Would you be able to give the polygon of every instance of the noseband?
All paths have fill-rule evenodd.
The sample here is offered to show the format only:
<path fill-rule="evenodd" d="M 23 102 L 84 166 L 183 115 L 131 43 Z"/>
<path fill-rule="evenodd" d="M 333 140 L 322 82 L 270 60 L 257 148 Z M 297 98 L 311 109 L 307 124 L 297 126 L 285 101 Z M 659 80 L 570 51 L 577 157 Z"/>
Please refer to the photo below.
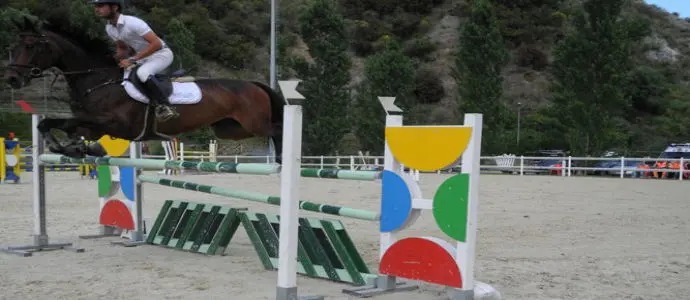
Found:
<path fill-rule="evenodd" d="M 34 45 L 38 45 L 37 51 L 32 51 L 27 61 L 32 61 L 36 53 L 50 52 L 50 48 L 48 46 L 48 42 L 45 35 L 41 34 L 23 33 L 19 37 L 25 37 L 29 36 L 38 38 L 37 42 L 30 45 L 26 45 L 26 49 L 31 49 Z M 33 64 L 24 64 L 10 63 L 7 67 L 21 75 L 20 71 L 25 69 L 29 69 L 28 77 L 32 78 L 36 78 L 43 77 L 43 72 L 39 65 Z"/>

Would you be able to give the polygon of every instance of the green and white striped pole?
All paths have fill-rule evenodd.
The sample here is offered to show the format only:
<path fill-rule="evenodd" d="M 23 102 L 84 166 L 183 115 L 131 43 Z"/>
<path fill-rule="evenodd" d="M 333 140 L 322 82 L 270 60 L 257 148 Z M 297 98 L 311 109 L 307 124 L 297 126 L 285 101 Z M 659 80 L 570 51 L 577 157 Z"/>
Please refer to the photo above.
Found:
<path fill-rule="evenodd" d="M 57 154 L 41 154 L 40 159 L 43 163 L 52 164 L 90 164 L 114 166 L 129 166 L 149 170 L 171 169 L 186 170 L 196 170 L 202 172 L 230 173 L 243 174 L 266 175 L 277 174 L 281 172 L 281 166 L 272 164 L 219 162 L 187 161 L 148 159 L 141 159 L 110 157 L 98 157 L 72 158 Z M 380 179 L 382 172 L 372 171 L 359 171 L 332 169 L 301 168 L 300 173 L 302 177 L 337 179 L 367 181 L 374 181 Z"/>
<path fill-rule="evenodd" d="M 264 203 L 277 206 L 281 206 L 281 199 L 277 196 L 272 196 L 254 192 L 235 190 L 219 187 L 195 183 L 187 181 L 167 179 L 149 175 L 141 175 L 137 178 L 143 182 L 157 184 L 165 186 L 201 192 L 211 194 L 241 199 L 256 202 Z M 377 212 L 358 209 L 318 203 L 300 200 L 299 207 L 302 210 L 315 212 L 363 220 L 372 221 L 378 221 L 381 215 Z"/>

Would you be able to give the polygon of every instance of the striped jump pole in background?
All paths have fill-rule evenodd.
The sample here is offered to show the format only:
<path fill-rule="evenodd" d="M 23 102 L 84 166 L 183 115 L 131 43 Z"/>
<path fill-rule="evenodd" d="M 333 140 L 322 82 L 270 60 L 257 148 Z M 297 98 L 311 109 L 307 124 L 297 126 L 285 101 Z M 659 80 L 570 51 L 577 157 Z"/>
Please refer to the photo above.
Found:
<path fill-rule="evenodd" d="M 137 178 L 143 182 L 152 183 L 166 186 L 224 196 L 246 200 L 279 206 L 281 203 L 280 197 L 275 196 L 271 196 L 253 192 L 233 190 L 214 186 L 199 184 L 187 181 L 158 178 L 154 176 L 141 175 Z M 375 221 L 380 221 L 380 216 L 378 212 L 357 209 L 317 203 L 299 200 L 299 208 L 306 211 L 317 212 L 362 220 Z"/>
<path fill-rule="evenodd" d="M 79 159 L 55 154 L 43 154 L 40 158 L 43 163 L 81 163 L 112 166 L 118 166 L 135 167 L 148 170 L 172 169 L 185 170 L 196 170 L 205 172 L 228 173 L 245 174 L 266 175 L 275 174 L 280 172 L 280 166 L 254 163 L 207 162 L 183 161 L 148 159 L 134 159 L 114 157 L 88 157 Z"/>
<path fill-rule="evenodd" d="M 228 173 L 244 174 L 265 175 L 277 174 L 281 172 L 281 166 L 268 164 L 251 163 L 214 162 L 192 161 L 182 161 L 147 159 L 133 159 L 114 157 L 100 157 L 72 158 L 66 156 L 55 154 L 42 154 L 40 158 L 42 162 L 50 164 L 66 163 L 81 164 L 91 164 L 111 166 L 128 166 L 151 170 L 162 169 L 195 170 L 205 172 Z M 301 168 L 300 174 L 303 177 L 341 179 L 352 180 L 373 181 L 381 178 L 381 172 L 375 171 L 360 171 L 329 169 Z"/>

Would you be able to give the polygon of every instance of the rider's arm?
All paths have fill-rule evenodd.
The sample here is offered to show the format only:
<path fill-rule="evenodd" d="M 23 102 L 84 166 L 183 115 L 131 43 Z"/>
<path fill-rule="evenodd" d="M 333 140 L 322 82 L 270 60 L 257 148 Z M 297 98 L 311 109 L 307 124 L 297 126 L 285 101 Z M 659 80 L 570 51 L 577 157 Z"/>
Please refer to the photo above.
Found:
<path fill-rule="evenodd" d="M 115 40 L 116 50 L 116 56 L 118 59 L 122 59 L 128 56 L 130 52 L 130 48 L 122 41 L 118 41 L 120 40 L 116 41 Z"/>
<path fill-rule="evenodd" d="M 162 42 L 160 38 L 152 31 L 149 31 L 149 32 L 143 35 L 143 38 L 147 40 L 149 43 L 148 47 L 143 50 L 132 57 L 136 60 L 138 60 L 144 58 L 161 49 L 162 47 Z"/>
<path fill-rule="evenodd" d="M 162 48 L 162 41 L 157 35 L 150 27 L 147 23 L 142 20 L 137 18 L 133 18 L 130 22 L 133 29 L 137 34 L 147 40 L 149 43 L 148 47 L 143 50 L 139 53 L 133 56 L 133 59 L 138 60 L 142 59 L 154 53 Z"/>

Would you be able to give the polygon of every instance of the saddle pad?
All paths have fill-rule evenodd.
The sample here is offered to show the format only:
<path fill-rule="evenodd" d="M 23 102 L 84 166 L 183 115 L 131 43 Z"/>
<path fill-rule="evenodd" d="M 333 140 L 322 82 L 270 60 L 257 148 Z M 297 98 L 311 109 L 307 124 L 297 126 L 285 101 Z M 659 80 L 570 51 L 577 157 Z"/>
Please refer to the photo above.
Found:
<path fill-rule="evenodd" d="M 169 102 L 174 105 L 195 104 L 201 100 L 202 94 L 198 85 L 194 82 L 172 82 L 173 91 L 169 98 Z M 147 96 L 136 88 L 130 81 L 123 81 L 122 85 L 129 96 L 137 101 L 148 104 L 149 100 Z M 126 70 L 125 73 L 124 78 L 128 78 L 130 70 Z"/>

